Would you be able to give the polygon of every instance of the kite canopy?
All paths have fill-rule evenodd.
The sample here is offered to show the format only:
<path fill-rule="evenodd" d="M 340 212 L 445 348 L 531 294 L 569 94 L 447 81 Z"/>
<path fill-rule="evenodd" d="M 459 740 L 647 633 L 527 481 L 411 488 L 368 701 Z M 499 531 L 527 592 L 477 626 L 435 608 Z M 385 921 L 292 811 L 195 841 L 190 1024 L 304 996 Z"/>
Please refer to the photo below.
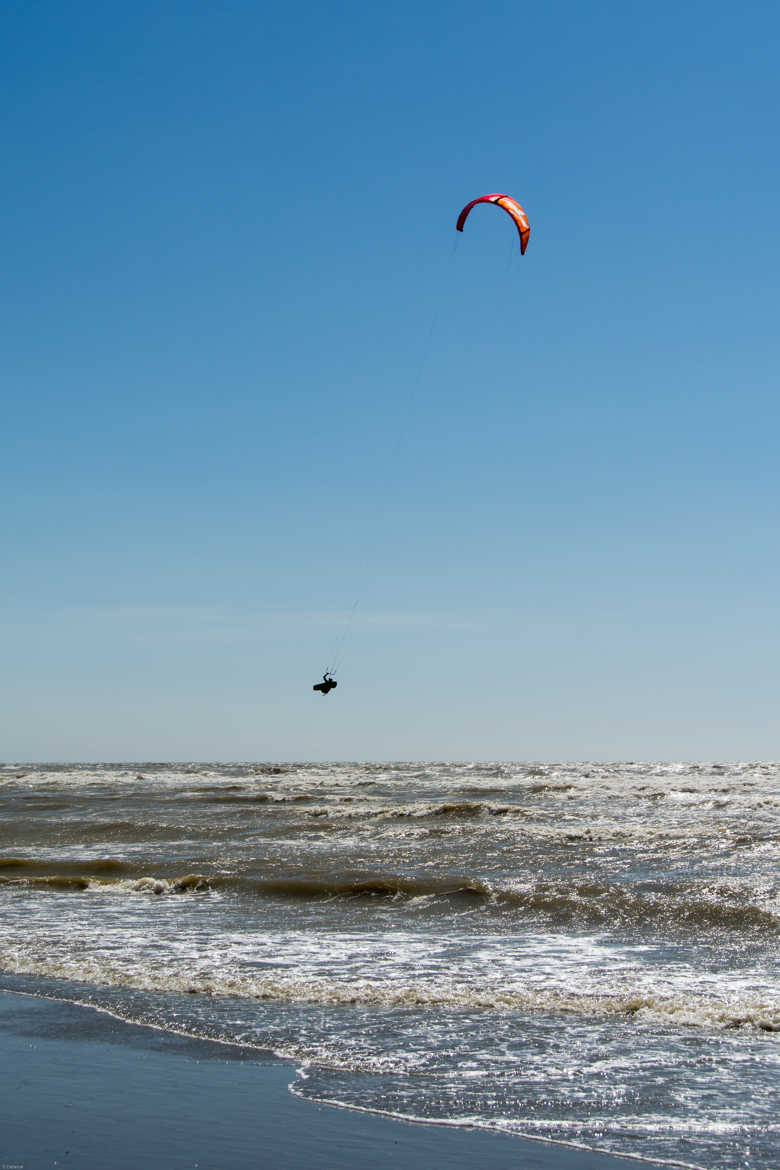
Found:
<path fill-rule="evenodd" d="M 520 238 L 521 255 L 525 253 L 530 233 L 530 226 L 524 210 L 514 198 L 505 194 L 495 193 L 476 198 L 467 204 L 461 211 L 457 221 L 457 230 L 462 232 L 466 220 L 473 207 L 480 203 L 491 203 L 502 207 L 512 218 L 517 228 Z"/>

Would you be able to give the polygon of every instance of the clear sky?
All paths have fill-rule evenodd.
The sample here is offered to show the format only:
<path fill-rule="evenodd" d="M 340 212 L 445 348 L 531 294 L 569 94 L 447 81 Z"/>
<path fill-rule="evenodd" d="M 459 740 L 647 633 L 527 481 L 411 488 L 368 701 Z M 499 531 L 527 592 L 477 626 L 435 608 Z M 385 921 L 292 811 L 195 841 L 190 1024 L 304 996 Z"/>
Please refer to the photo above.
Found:
<path fill-rule="evenodd" d="M 780 8 L 774 3 L 685 2 L 414 3 L 158 0 L 7 1 L 0 16 L 2 303 L 0 754 L 6 760 L 768 758 L 780 757 L 778 587 L 780 154 L 778 147 Z M 525 206 L 533 232 L 524 258 L 511 222 L 499 209 L 478 207 L 459 236 L 454 221 L 468 199 L 507 190 Z M 323 700 L 310 687 L 337 658 L 339 689 Z"/>

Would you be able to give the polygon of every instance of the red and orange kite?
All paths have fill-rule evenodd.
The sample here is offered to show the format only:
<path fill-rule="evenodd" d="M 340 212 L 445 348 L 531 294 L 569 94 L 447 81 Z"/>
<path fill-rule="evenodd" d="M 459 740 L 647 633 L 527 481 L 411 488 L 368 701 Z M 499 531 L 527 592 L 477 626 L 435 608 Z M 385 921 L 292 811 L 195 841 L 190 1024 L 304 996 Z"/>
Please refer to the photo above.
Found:
<path fill-rule="evenodd" d="M 484 195 L 469 202 L 461 211 L 457 221 L 457 230 L 462 232 L 467 217 L 474 206 L 480 203 L 492 203 L 501 207 L 511 216 L 517 228 L 520 238 L 521 255 L 525 253 L 530 233 L 530 226 L 524 210 L 514 198 L 505 194 L 496 193 Z"/>

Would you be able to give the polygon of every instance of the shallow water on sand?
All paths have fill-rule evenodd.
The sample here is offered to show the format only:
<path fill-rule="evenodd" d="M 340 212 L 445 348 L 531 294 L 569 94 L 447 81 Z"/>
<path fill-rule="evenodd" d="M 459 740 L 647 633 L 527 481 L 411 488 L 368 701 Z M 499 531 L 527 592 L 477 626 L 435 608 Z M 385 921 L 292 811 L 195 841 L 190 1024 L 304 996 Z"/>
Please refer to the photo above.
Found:
<path fill-rule="evenodd" d="M 350 764 L 336 765 L 178 765 L 6 766 L 0 769 L 0 962 L 2 984 L 99 1004 L 129 1019 L 268 1048 L 297 1061 L 297 1094 L 403 1116 L 479 1125 L 621 1153 L 705 1167 L 771 1167 L 779 1161 L 780 990 L 777 959 L 780 934 L 780 765 Z"/>

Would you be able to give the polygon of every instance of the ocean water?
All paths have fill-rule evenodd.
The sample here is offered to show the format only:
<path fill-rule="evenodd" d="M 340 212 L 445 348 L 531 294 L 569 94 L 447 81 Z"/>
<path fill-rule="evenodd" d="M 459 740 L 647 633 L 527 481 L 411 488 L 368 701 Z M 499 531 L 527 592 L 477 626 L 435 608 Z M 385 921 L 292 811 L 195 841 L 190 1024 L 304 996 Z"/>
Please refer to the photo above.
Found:
<path fill-rule="evenodd" d="M 477 1126 L 677 1165 L 760 1170 L 780 1165 L 780 764 L 769 764 L 172 764 L 0 766 L 0 986 L 97 1005 L 131 1021 L 272 1050 L 295 1063 L 294 1092 L 308 1098 L 407 1118 Z"/>

